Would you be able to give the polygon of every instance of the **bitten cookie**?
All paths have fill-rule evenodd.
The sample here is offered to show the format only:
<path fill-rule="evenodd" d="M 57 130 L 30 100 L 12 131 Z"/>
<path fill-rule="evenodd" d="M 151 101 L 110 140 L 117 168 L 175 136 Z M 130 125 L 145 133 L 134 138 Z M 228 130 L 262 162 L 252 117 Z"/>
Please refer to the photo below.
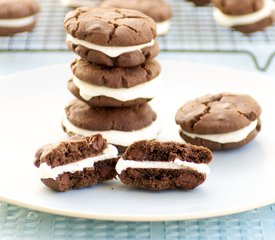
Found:
<path fill-rule="evenodd" d="M 210 150 L 206 148 L 187 144 L 182 144 L 174 142 L 141 141 L 140 141 L 134 143 L 128 147 L 126 151 L 117 163 L 116 168 L 119 178 L 124 184 L 131 186 L 148 190 L 159 190 L 180 188 L 186 190 L 192 190 L 204 182 L 210 171 L 207 165 L 212 159 L 212 154 Z"/>
<path fill-rule="evenodd" d="M 261 128 L 260 113 L 261 115 L 261 108 L 257 102 L 251 97 L 247 95 L 240 95 L 225 93 L 214 95 L 207 95 L 189 102 L 182 106 L 176 113 L 176 123 L 180 125 L 180 135 L 185 141 L 192 144 L 205 146 L 213 150 L 237 148 L 246 144 L 256 137 Z"/>
<path fill-rule="evenodd" d="M 78 100 L 74 100 L 69 103 L 65 109 L 66 116 L 64 118 L 62 123 L 64 131 L 70 134 L 85 136 L 88 136 L 94 134 L 99 133 L 108 140 L 108 142 L 116 145 L 121 152 L 129 145 L 134 142 L 143 139 L 155 139 L 160 129 L 160 127 L 158 123 L 156 114 L 147 103 L 131 107 L 116 108 L 106 107 L 90 107 L 86 104 Z"/>
<path fill-rule="evenodd" d="M 63 141 L 56 144 L 49 144 L 44 146 L 37 151 L 35 157 L 35 166 L 39 168 L 40 177 L 42 182 L 48 187 L 57 191 L 66 191 L 72 189 L 84 188 L 101 182 L 113 179 L 116 175 L 115 166 L 117 162 L 118 151 L 115 147 L 107 143 L 107 141 L 100 134 L 87 137 L 78 137 L 76 136 L 67 141 Z"/>
<path fill-rule="evenodd" d="M 163 0 L 126 0 L 128 1 L 122 0 L 105 0 L 99 5 L 102 7 L 113 7 L 117 8 L 134 9 L 139 11 L 147 15 L 153 19 L 156 22 L 157 26 L 157 35 L 163 35 L 167 34 L 170 28 L 170 20 L 172 16 L 172 10 L 169 4 L 167 3 Z"/>
<path fill-rule="evenodd" d="M 211 3 L 211 0 L 188 0 L 186 1 L 192 2 L 197 6 L 203 6 L 207 5 Z"/>
<path fill-rule="evenodd" d="M 245 33 L 251 33 L 262 30 L 267 27 L 272 25 L 274 21 L 275 17 L 275 4 L 273 0 L 245 0 L 241 1 L 241 5 L 239 0 L 211 0 L 215 6 L 214 13 L 214 17 L 217 22 L 222 26 L 231 27 L 238 31 Z"/>
<path fill-rule="evenodd" d="M 65 18 L 64 25 L 67 35 L 67 41 L 68 47 L 84 59 L 90 62 L 107 66 L 130 67 L 136 66 L 144 63 L 148 60 L 153 59 L 159 52 L 159 48 L 158 44 L 155 40 L 156 34 L 156 24 L 151 18 L 139 12 L 140 11 L 112 8 L 82 7 L 68 13 Z"/>
<path fill-rule="evenodd" d="M 77 59 L 70 65 L 73 73 L 73 78 L 68 83 L 68 88 L 73 95 L 90 106 L 101 107 L 123 107 L 143 104 L 153 99 L 159 86 L 159 80 L 158 76 L 160 73 L 160 66 L 158 62 L 154 60 L 149 61 L 143 65 L 136 66 L 131 68 L 109 67 L 88 62 L 82 59 Z"/>
<path fill-rule="evenodd" d="M 6 36 L 18 33 L 30 31 L 35 27 L 36 21 L 36 15 L 39 11 L 39 6 L 36 0 L 0 0 L 0 36 Z"/>

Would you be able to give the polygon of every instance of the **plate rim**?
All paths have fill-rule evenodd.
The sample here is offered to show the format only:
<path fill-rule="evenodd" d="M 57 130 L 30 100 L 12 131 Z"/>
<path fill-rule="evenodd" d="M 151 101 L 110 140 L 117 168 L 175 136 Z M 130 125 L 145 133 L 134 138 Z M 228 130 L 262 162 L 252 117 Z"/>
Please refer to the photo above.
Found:
<path fill-rule="evenodd" d="M 0 200 L 11 204 L 41 212 L 65 216 L 99 220 L 118 221 L 124 221 L 139 222 L 150 221 L 154 222 L 167 221 L 188 220 L 201 219 L 225 216 L 240 213 L 251 210 L 257 208 L 263 207 L 275 203 L 275 195 L 265 200 L 261 201 L 261 200 L 256 203 L 246 205 L 245 207 L 238 207 L 231 210 L 227 209 L 222 211 L 220 210 L 211 210 L 209 213 L 209 210 L 203 213 L 197 213 L 192 215 L 188 214 L 166 214 L 163 217 L 158 215 L 154 216 L 143 216 L 145 215 L 137 216 L 122 215 L 114 214 L 115 215 L 97 214 L 85 213 L 81 212 L 58 209 L 52 207 L 48 208 L 44 206 L 42 207 L 36 204 L 35 205 L 25 202 L 21 202 L 15 199 L 8 197 L 3 196 L 0 189 Z M 257 72 L 249 72 L 237 69 L 231 68 L 215 65 L 185 61 L 169 60 L 160 60 L 161 64 L 164 64 L 168 62 L 176 62 L 177 64 L 190 65 L 194 65 L 192 66 L 214 69 L 221 71 L 227 71 L 234 72 L 234 74 L 244 74 L 248 76 L 256 77 L 258 75 L 261 79 L 261 80 L 265 79 L 267 81 L 273 81 L 271 77 L 270 77 L 265 74 Z M 66 68 L 69 66 L 66 64 L 55 64 L 22 71 L 8 75 L 0 76 L 0 81 L 3 81 L 15 78 L 16 77 L 30 74 L 34 74 L 36 72 L 47 71 L 54 68 Z"/>

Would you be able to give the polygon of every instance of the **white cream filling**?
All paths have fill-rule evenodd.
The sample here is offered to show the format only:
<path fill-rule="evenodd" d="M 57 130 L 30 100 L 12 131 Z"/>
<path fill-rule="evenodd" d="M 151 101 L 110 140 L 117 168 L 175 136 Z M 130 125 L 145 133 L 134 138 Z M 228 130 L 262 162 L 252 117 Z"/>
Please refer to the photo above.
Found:
<path fill-rule="evenodd" d="M 43 179 L 49 179 L 47 178 L 56 179 L 60 174 L 67 173 L 74 173 L 78 171 L 83 171 L 84 168 L 91 168 L 93 167 L 95 162 L 102 161 L 113 158 L 117 157 L 118 153 L 118 152 L 117 148 L 112 145 L 108 144 L 108 147 L 103 151 L 102 155 L 97 156 L 88 158 L 86 159 L 60 166 L 59 166 L 52 168 L 46 163 L 45 162 L 41 164 L 39 168 L 40 178 Z"/>
<path fill-rule="evenodd" d="M 153 169 L 157 168 L 164 169 L 182 169 L 191 168 L 191 169 L 207 175 L 209 175 L 210 171 L 210 169 L 207 164 L 199 163 L 201 164 L 191 162 L 183 161 L 185 160 L 175 159 L 176 160 L 170 162 L 152 161 L 143 161 L 125 160 L 121 158 L 117 162 L 116 166 L 116 170 L 118 174 L 122 174 L 120 173 L 128 168 L 146 168 Z"/>
<path fill-rule="evenodd" d="M 84 136 L 88 136 L 100 133 L 103 137 L 107 139 L 108 142 L 114 144 L 122 146 L 127 146 L 134 142 L 145 139 L 152 140 L 150 139 L 155 139 L 160 130 L 160 125 L 158 121 L 157 120 L 155 121 L 150 125 L 142 129 L 133 131 L 128 131 L 130 132 L 124 131 L 113 130 L 105 131 L 93 131 L 79 128 L 75 126 L 70 122 L 66 116 L 63 119 L 63 126 L 66 128 L 67 132 L 71 132 L 77 135 Z"/>
<path fill-rule="evenodd" d="M 155 90 L 159 88 L 159 77 L 156 78 L 149 81 L 130 88 L 120 88 L 118 89 L 114 88 L 110 88 L 103 86 L 98 86 L 91 84 L 90 84 L 79 79 L 75 76 L 73 76 L 73 81 L 75 85 L 79 88 L 80 92 L 80 96 L 87 101 L 94 97 L 101 96 L 105 96 L 113 98 L 123 102 L 132 100 L 140 98 L 150 98 L 150 99 L 155 97 L 157 91 Z"/>
<path fill-rule="evenodd" d="M 213 13 L 214 17 L 218 23 L 224 26 L 231 27 L 239 25 L 243 25 L 252 24 L 262 20 L 267 17 L 271 15 L 272 11 L 274 11 L 275 9 L 275 4 L 273 0 L 265 0 L 265 4 L 264 5 L 259 11 L 252 13 L 244 15 L 236 16 L 227 15 L 217 8 L 215 8 Z"/>
<path fill-rule="evenodd" d="M 195 134 L 187 132 L 182 130 L 183 133 L 188 136 L 194 139 L 194 138 L 198 138 L 208 140 L 215 142 L 217 142 L 223 144 L 230 143 L 239 142 L 245 139 L 257 126 L 258 121 L 256 120 L 252 122 L 247 126 L 243 128 L 242 129 L 227 133 L 219 134 Z"/>
<path fill-rule="evenodd" d="M 35 15 L 31 15 L 33 16 L 24 17 L 24 18 L 7 19 L 0 19 L 0 27 L 7 27 L 12 28 L 23 27 L 27 26 L 31 24 L 35 21 Z"/>
<path fill-rule="evenodd" d="M 75 7 L 90 6 L 95 5 L 101 1 L 97 0 L 61 0 L 61 3 L 66 6 Z"/>
<path fill-rule="evenodd" d="M 169 31 L 171 23 L 170 20 L 166 20 L 168 21 L 158 22 L 157 23 L 157 33 L 158 37 L 159 35 L 163 35 L 167 33 Z"/>
<path fill-rule="evenodd" d="M 155 40 L 154 39 L 151 41 L 147 43 L 139 45 L 131 46 L 120 47 L 116 46 L 103 46 L 91 43 L 84 40 L 82 40 L 75 38 L 72 36 L 68 34 L 67 33 L 67 37 L 66 41 L 69 41 L 76 45 L 80 45 L 93 50 L 99 51 L 113 58 L 118 56 L 124 53 L 143 50 L 143 48 L 152 46 L 155 44 Z"/>

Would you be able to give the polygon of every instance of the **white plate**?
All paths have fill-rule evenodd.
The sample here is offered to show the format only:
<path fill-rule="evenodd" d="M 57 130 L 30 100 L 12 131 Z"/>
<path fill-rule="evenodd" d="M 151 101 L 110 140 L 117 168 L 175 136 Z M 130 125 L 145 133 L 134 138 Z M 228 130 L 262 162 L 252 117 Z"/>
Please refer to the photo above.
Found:
<path fill-rule="evenodd" d="M 250 94 L 258 100 L 263 109 L 262 121 L 263 125 L 262 131 L 253 142 L 240 149 L 215 153 L 215 158 L 211 166 L 211 174 L 204 184 L 193 191 L 177 191 L 147 192 L 126 187 L 117 181 L 113 181 L 86 189 L 60 193 L 49 190 L 38 179 L 36 170 L 32 163 L 36 149 L 41 145 L 59 140 L 65 137 L 61 130 L 60 123 L 64 106 L 71 97 L 66 88 L 66 82 L 70 75 L 69 66 L 59 65 L 51 66 L 22 73 L 1 79 L 0 98 L 1 120 L 0 131 L 1 135 L 0 154 L 0 199 L 21 206 L 41 211 L 63 215 L 96 219 L 138 221 L 180 220 L 211 217 L 235 213 L 266 205 L 275 202 L 275 141 L 274 136 L 275 116 L 274 109 L 275 97 L 274 93 L 275 82 L 261 75 L 242 72 L 204 65 L 170 61 L 162 62 L 164 87 L 160 92 L 160 100 L 154 104 L 159 111 L 165 127 L 160 137 L 167 140 L 178 139 L 178 128 L 174 123 L 174 115 L 177 108 L 187 100 L 195 98 L 207 93 L 215 93 L 223 91 Z"/>

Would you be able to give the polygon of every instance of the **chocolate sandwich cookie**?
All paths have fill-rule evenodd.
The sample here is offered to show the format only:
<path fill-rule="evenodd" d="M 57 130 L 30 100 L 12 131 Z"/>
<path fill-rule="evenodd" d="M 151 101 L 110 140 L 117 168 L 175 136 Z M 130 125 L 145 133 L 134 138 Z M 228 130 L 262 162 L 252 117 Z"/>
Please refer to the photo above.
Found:
<path fill-rule="evenodd" d="M 240 5 L 240 0 L 212 0 L 212 2 L 215 6 L 214 13 L 214 17 L 217 22 L 222 26 L 231 27 L 236 30 L 245 33 L 251 33 L 262 30 L 267 27 L 272 25 L 275 19 L 275 4 L 273 0 L 243 0 Z"/>
<path fill-rule="evenodd" d="M 0 36 L 6 36 L 18 33 L 30 31 L 35 27 L 36 21 L 36 15 L 39 11 L 39 7 L 38 3 L 34 0 L 0 0 Z"/>
<path fill-rule="evenodd" d="M 136 141 L 144 139 L 155 139 L 160 129 L 157 120 L 156 114 L 147 103 L 145 104 L 129 107 L 118 108 L 104 107 L 90 107 L 86 104 L 78 100 L 73 100 L 66 106 L 65 111 L 66 115 L 64 118 L 62 123 L 64 131 L 70 135 L 75 134 L 75 135 L 88 136 L 96 133 L 100 133 L 107 139 L 109 143 L 116 145 L 119 149 L 121 151 L 125 150 L 125 147 Z"/>
<path fill-rule="evenodd" d="M 204 147 L 189 145 L 191 144 L 182 144 L 174 142 L 141 141 L 140 141 L 134 143 L 128 147 L 126 151 L 118 161 L 116 167 L 119 178 L 124 184 L 131 186 L 148 190 L 155 190 L 174 189 L 178 188 L 186 190 L 192 190 L 204 182 L 210 171 L 207 164 L 212 160 L 212 154 L 210 150 Z"/>
<path fill-rule="evenodd" d="M 180 125 L 180 135 L 185 141 L 192 144 L 205 146 L 213 150 L 228 149 L 241 147 L 251 141 L 257 135 L 261 128 L 260 113 L 261 115 L 261 108 L 257 102 L 251 97 L 247 95 L 240 95 L 225 93 L 214 95 L 207 95 L 189 102 L 182 106 L 176 113 L 176 123 Z"/>
<path fill-rule="evenodd" d="M 172 10 L 169 4 L 167 3 L 163 0 L 130 0 L 124 1 L 126 0 L 105 0 L 99 5 L 102 7 L 113 7 L 117 8 L 134 9 L 139 11 L 147 15 L 153 19 L 156 22 L 157 26 L 157 35 L 162 35 L 167 34 L 170 28 L 170 20 L 172 16 Z"/>
<path fill-rule="evenodd" d="M 156 95 L 156 90 L 159 86 L 159 80 L 158 76 L 160 72 L 160 66 L 158 62 L 154 60 L 152 60 L 142 65 L 129 68 L 113 67 L 109 67 L 88 62 L 82 59 L 77 59 L 70 65 L 73 73 L 73 79 L 68 82 L 68 87 L 71 93 L 77 98 L 91 106 L 102 107 L 121 107 L 139 105 L 151 100 Z"/>
<path fill-rule="evenodd" d="M 156 33 L 156 25 L 154 20 L 138 11 L 112 8 L 82 7 L 68 13 L 65 18 L 64 25 L 67 35 L 67 43 L 68 47 L 84 59 L 90 62 L 107 66 L 130 67 L 136 66 L 144 63 L 149 60 L 154 58 L 159 52 L 159 44 L 155 41 Z"/>
<path fill-rule="evenodd" d="M 105 181 L 113 179 L 116 175 L 115 166 L 118 159 L 117 157 L 118 153 L 117 149 L 113 146 L 107 143 L 106 139 L 102 138 L 100 134 L 87 137 L 82 137 L 76 136 L 67 141 L 62 141 L 55 144 L 49 144 L 42 147 L 36 152 L 35 159 L 35 165 L 39 170 L 41 181 L 48 187 L 57 191 L 66 191 L 72 189 L 84 188 Z"/>
<path fill-rule="evenodd" d="M 197 6 L 203 6 L 207 5 L 211 3 L 211 0 L 189 0 L 187 1 L 192 2 Z"/>

